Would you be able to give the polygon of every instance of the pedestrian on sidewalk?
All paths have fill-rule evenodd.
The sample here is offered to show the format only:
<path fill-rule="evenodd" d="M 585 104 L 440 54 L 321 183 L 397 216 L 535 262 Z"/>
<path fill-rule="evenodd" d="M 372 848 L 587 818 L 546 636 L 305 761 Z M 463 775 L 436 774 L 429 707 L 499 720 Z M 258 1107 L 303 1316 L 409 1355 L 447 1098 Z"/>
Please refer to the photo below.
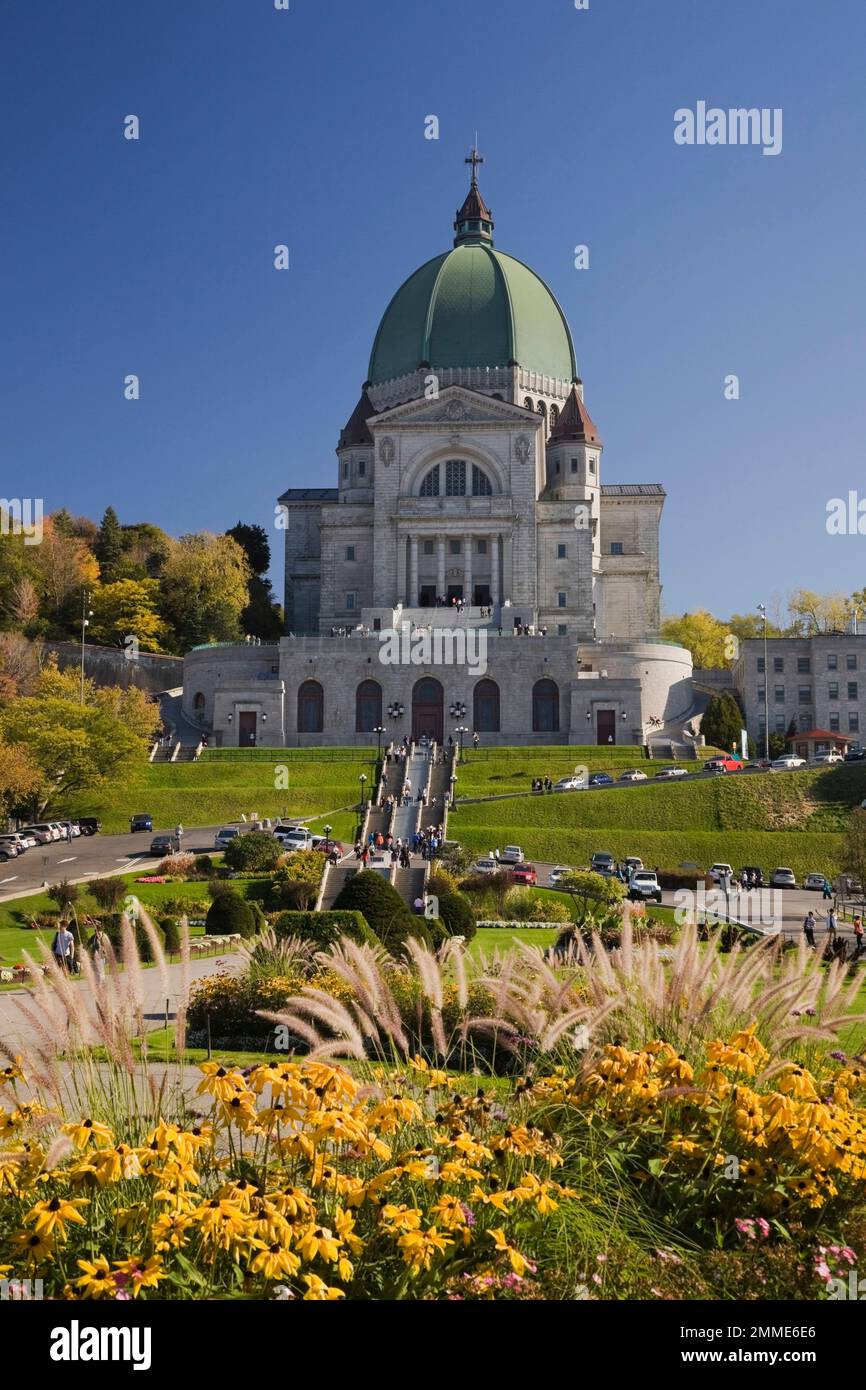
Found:
<path fill-rule="evenodd" d="M 66 973 L 71 973 L 74 955 L 74 939 L 71 933 L 65 925 L 60 925 L 53 939 L 51 949 L 57 966 Z"/>
<path fill-rule="evenodd" d="M 814 933 L 816 924 L 816 920 L 813 911 L 810 909 L 803 923 L 803 931 L 808 945 L 813 948 L 815 947 L 815 937 Z"/>
<path fill-rule="evenodd" d="M 829 879 L 825 876 L 823 885 L 822 896 L 822 900 L 828 900 L 832 898 L 832 888 Z"/>
<path fill-rule="evenodd" d="M 859 915 L 854 917 L 853 924 L 855 947 L 854 959 L 858 958 L 863 949 L 864 939 L 864 931 L 862 919 Z"/>
<path fill-rule="evenodd" d="M 831 945 L 835 944 L 837 937 L 837 920 L 835 910 L 831 907 L 827 914 L 827 944 Z"/>

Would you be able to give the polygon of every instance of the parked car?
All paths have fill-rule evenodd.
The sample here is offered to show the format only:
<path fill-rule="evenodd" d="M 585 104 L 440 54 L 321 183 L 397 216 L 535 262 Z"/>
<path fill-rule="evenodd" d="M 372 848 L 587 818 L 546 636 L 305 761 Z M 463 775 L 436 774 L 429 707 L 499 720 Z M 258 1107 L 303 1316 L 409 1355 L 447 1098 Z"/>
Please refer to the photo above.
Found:
<path fill-rule="evenodd" d="M 765 880 L 762 870 L 759 866 L 749 865 L 744 865 L 741 871 L 741 877 L 744 872 L 757 888 L 765 886 Z"/>
<path fill-rule="evenodd" d="M 770 881 L 770 886 L 774 888 L 797 888 L 796 879 L 792 869 L 785 867 L 777 867 L 772 873 Z"/>
<path fill-rule="evenodd" d="M 91 836 L 101 831 L 101 821 L 94 817 L 84 817 L 78 819 L 78 824 L 80 828 L 82 835 Z"/>
<path fill-rule="evenodd" d="M 177 852 L 179 847 L 179 843 L 176 836 L 172 833 L 159 833 L 153 837 L 150 845 L 149 854 L 165 857 Z"/>
<path fill-rule="evenodd" d="M 521 863 L 524 859 L 524 854 L 521 847 L 514 845 L 506 845 L 500 858 L 500 863 L 508 865 Z"/>
<path fill-rule="evenodd" d="M 633 874 L 629 884 L 628 895 L 633 900 L 649 900 L 661 903 L 662 897 L 662 891 L 656 873 L 652 871 L 641 869 Z"/>
<path fill-rule="evenodd" d="M 573 869 L 569 866 L 561 865 L 556 865 L 550 872 L 548 878 L 548 882 L 551 887 L 558 885 L 567 877 L 573 873 Z"/>
<path fill-rule="evenodd" d="M 844 757 L 844 761 L 849 762 L 862 761 L 866 756 L 866 751 L 858 744 L 854 744 L 849 747 Z"/>
<path fill-rule="evenodd" d="M 9 832 L 0 837 L 5 842 L 7 841 L 15 845 L 20 854 L 24 854 L 31 848 L 35 848 L 37 843 L 34 837 L 26 835 L 21 832 Z"/>
<path fill-rule="evenodd" d="M 772 761 L 771 768 L 774 771 L 795 770 L 804 766 L 806 760 L 798 756 L 791 754 L 786 754 Z"/>
<path fill-rule="evenodd" d="M 595 787 L 610 786 L 614 785 L 614 779 L 608 774 L 604 772 L 596 772 L 591 775 L 589 779 L 589 787 Z"/>
<path fill-rule="evenodd" d="M 521 862 L 511 867 L 510 876 L 515 884 L 523 884 L 529 886 L 534 886 L 537 882 L 537 872 L 532 864 L 525 862 Z"/>
<path fill-rule="evenodd" d="M 832 751 L 825 753 L 815 754 L 810 761 L 811 765 L 815 766 L 828 765 L 843 763 L 845 759 L 843 755 L 836 751 Z"/>
<path fill-rule="evenodd" d="M 826 880 L 826 876 L 822 873 L 812 872 L 806 875 L 803 882 L 803 889 L 811 891 L 823 891 Z"/>
<path fill-rule="evenodd" d="M 585 779 L 577 776 L 571 776 L 560 779 L 555 783 L 553 788 L 554 792 L 561 792 L 582 789 L 587 785 Z"/>
<path fill-rule="evenodd" d="M 660 770 L 654 774 L 654 779 L 661 780 L 673 780 L 688 775 L 688 769 L 679 767 L 668 767 Z"/>
<path fill-rule="evenodd" d="M 295 827 L 291 829 L 274 831 L 276 837 L 287 850 L 308 850 L 313 848 L 313 837 L 311 832 L 303 827 Z"/>
<path fill-rule="evenodd" d="M 706 770 L 715 773 L 725 773 L 742 771 L 744 767 L 744 763 L 741 759 L 728 755 L 721 755 L 708 759 L 704 765 Z"/>
<path fill-rule="evenodd" d="M 0 836 L 0 849 L 6 853 L 7 858 L 13 858 L 17 857 L 25 852 L 23 848 L 10 836 Z"/>
<path fill-rule="evenodd" d="M 153 831 L 152 815 L 142 813 L 133 815 L 130 820 L 130 832 L 135 833 L 144 831 L 149 832 Z"/>
<path fill-rule="evenodd" d="M 621 783 L 629 783 L 638 782 L 644 780 L 648 780 L 645 773 L 637 769 L 630 769 L 623 772 L 617 780 Z"/>
<path fill-rule="evenodd" d="M 624 862 L 625 866 L 633 871 L 642 870 L 644 869 L 643 859 L 638 856 L 627 856 Z"/>
<path fill-rule="evenodd" d="M 215 836 L 214 841 L 214 848 L 218 850 L 224 850 L 231 841 L 239 836 L 241 830 L 237 827 L 228 826 L 220 829 Z"/>
<path fill-rule="evenodd" d="M 493 857 L 482 857 L 475 861 L 470 872 L 476 874 L 496 873 L 499 869 L 499 865 Z"/>
<path fill-rule="evenodd" d="M 614 877 L 616 861 L 613 854 L 605 852 L 593 853 L 590 864 L 590 870 L 603 876 L 608 877 Z"/>
<path fill-rule="evenodd" d="M 24 827 L 22 832 L 34 838 L 38 844 L 43 845 L 51 843 L 55 840 L 55 836 L 49 824 L 45 823 L 30 825 Z"/>
<path fill-rule="evenodd" d="M 0 845 L 0 862 L 7 862 L 16 856 L 11 849 Z"/>
<path fill-rule="evenodd" d="M 715 883 L 720 884 L 724 878 L 729 877 L 733 882 L 733 869 L 730 864 L 722 863 L 715 863 L 709 867 L 708 873 Z"/>

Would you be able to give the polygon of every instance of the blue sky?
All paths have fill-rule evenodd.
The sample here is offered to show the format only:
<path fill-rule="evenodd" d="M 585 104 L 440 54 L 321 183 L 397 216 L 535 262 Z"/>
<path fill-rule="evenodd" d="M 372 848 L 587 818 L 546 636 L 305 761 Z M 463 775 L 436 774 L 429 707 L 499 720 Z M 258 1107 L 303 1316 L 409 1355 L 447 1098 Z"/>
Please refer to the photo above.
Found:
<path fill-rule="evenodd" d="M 731 0 L 592 0 L 584 13 L 569 0 L 496 0 L 495 5 L 397 0 L 293 0 L 287 14 L 267 0 L 6 0 L 0 10 L 0 117 L 2 121 L 0 490 L 98 517 L 110 502 L 124 521 L 153 520 L 175 533 L 255 520 L 272 527 L 274 497 L 287 486 L 334 484 L 336 434 L 356 403 L 379 318 L 395 289 L 417 265 L 450 245 L 453 214 L 466 189 L 463 159 L 478 128 L 482 190 L 495 215 L 497 246 L 529 262 L 550 284 L 568 314 L 590 409 L 604 437 L 606 481 L 659 481 L 667 488 L 662 559 L 666 610 L 705 605 L 724 616 L 797 587 L 850 590 L 866 584 L 861 537 L 825 534 L 826 501 L 858 487 L 866 497 L 863 266 L 866 6 L 853 0 Z M 783 154 L 770 159 L 757 148 L 677 147 L 673 138 L 675 109 L 697 104 L 783 108 Z M 290 245 L 291 271 L 273 270 L 273 245 Z M 140 375 L 141 400 L 123 400 L 123 377 Z M 141 140 L 123 140 L 123 118 L 140 116 Z M 575 244 L 590 245 L 590 270 L 573 269 Z M 740 376 L 740 400 L 724 399 L 724 377 Z M 439 116 L 440 140 L 424 140 L 426 115 Z"/>

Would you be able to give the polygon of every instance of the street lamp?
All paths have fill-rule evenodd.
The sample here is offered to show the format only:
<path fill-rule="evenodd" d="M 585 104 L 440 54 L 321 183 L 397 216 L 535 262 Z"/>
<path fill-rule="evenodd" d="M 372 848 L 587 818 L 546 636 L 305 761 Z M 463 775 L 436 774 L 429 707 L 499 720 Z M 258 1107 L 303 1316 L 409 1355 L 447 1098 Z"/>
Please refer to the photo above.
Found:
<path fill-rule="evenodd" d="M 86 630 L 89 625 L 89 620 L 93 615 L 93 611 L 89 609 L 89 591 L 84 589 L 82 599 L 81 657 L 80 690 L 80 703 L 84 705 L 85 659 Z"/>
<path fill-rule="evenodd" d="M 382 736 L 386 733 L 386 729 L 380 725 L 378 725 L 373 728 L 372 732 L 377 735 L 377 763 L 381 758 L 381 744 Z"/>
<path fill-rule="evenodd" d="M 465 703 L 460 701 L 454 701 L 449 708 L 449 714 L 452 719 L 462 720 L 466 715 L 467 711 L 467 707 Z"/>
<path fill-rule="evenodd" d="M 767 625 L 767 617 L 766 606 L 762 603 L 757 606 L 763 620 L 764 670 L 765 722 L 764 741 L 764 753 L 765 759 L 769 760 L 769 681 L 768 658 Z"/>
<path fill-rule="evenodd" d="M 463 736 L 469 732 L 468 726 L 461 725 L 456 727 L 454 731 L 457 736 L 457 758 L 458 762 L 463 762 L 463 753 L 462 742 Z"/>
<path fill-rule="evenodd" d="M 402 718 L 405 712 L 405 708 L 403 704 L 397 701 L 390 703 L 387 712 L 390 719 L 398 719 Z"/>
<path fill-rule="evenodd" d="M 456 774 L 452 772 L 449 779 L 450 794 L 449 805 L 449 809 L 453 810 L 455 806 L 455 786 L 457 779 Z"/>
<path fill-rule="evenodd" d="M 359 774 L 360 792 L 360 803 L 361 811 L 363 812 L 365 804 L 365 785 L 367 780 L 367 775 L 363 773 Z"/>

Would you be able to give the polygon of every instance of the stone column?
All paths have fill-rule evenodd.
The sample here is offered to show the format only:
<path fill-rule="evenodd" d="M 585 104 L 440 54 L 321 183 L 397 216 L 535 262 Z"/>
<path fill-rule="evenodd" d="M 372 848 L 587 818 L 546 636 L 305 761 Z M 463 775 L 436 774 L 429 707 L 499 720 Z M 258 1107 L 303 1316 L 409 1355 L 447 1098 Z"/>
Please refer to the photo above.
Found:
<path fill-rule="evenodd" d="M 509 533 L 503 536 L 503 599 L 513 599 L 514 582 L 513 571 L 513 533 Z"/>
<path fill-rule="evenodd" d="M 409 606 L 413 608 L 417 607 L 419 599 L 418 586 L 418 548 L 419 540 L 418 535 L 413 533 L 410 537 L 410 573 L 409 596 Z"/>
<path fill-rule="evenodd" d="M 491 601 L 493 606 L 498 605 L 501 600 L 499 580 L 500 565 L 499 548 L 500 536 L 498 532 L 490 536 L 491 562 Z"/>
<path fill-rule="evenodd" d="M 396 591 L 393 599 L 392 606 L 396 607 L 398 603 L 406 606 L 408 601 L 407 566 L 407 535 L 398 529 L 396 552 L 397 558 Z"/>
<path fill-rule="evenodd" d="M 468 607 L 472 604 L 473 582 L 473 548 L 474 536 L 470 533 L 464 537 L 464 600 Z"/>
<path fill-rule="evenodd" d="M 437 539 L 437 595 L 441 595 L 444 599 L 446 592 L 446 581 L 445 577 L 446 557 L 446 538 L 440 535 Z"/>

